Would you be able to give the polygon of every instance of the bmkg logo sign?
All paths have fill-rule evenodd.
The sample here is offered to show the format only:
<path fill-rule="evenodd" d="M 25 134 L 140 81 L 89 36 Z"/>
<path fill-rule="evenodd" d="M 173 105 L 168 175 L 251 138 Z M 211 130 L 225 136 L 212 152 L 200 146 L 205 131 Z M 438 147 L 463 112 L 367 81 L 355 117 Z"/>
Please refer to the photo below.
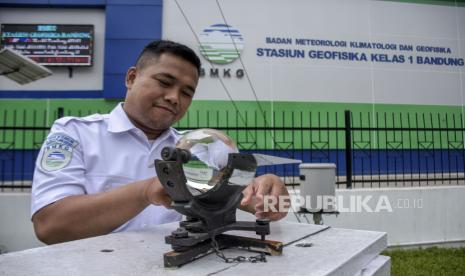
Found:
<path fill-rule="evenodd" d="M 216 64 L 227 64 L 232 62 L 238 58 L 244 47 L 244 41 L 239 31 L 231 26 L 224 24 L 214 24 L 203 30 L 199 37 L 200 45 L 199 45 L 201 54 L 208 60 Z"/>

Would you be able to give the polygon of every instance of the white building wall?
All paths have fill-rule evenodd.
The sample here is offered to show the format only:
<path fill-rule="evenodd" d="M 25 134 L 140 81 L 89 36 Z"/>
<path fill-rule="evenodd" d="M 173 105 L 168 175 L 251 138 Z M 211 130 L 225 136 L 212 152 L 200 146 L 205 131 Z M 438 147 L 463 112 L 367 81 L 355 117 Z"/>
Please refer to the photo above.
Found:
<path fill-rule="evenodd" d="M 35 237 L 32 223 L 30 219 L 30 193 L 4 193 L 0 193 L 0 253 L 15 251 L 37 247 L 45 245 Z"/>
<path fill-rule="evenodd" d="M 337 215 L 323 215 L 323 224 L 333 226 L 331 227 L 388 232 L 388 246 L 407 245 L 416 245 L 427 244 L 465 242 L 465 217 L 463 213 L 465 206 L 465 186 L 449 186 L 445 187 L 433 187 L 370 189 L 336 190 L 336 201 L 343 204 L 338 208 L 350 209 L 351 199 L 355 208 L 348 212 L 341 212 Z M 313 218 L 311 214 L 299 215 L 290 212 L 285 219 L 291 221 L 298 221 L 297 216 L 302 223 L 313 223 Z M 357 198 L 363 199 L 368 197 L 371 199 L 366 202 L 369 209 L 358 207 Z M 239 219 L 253 219 L 252 215 L 240 211 Z M 382 197 L 380 212 L 375 212 L 376 206 Z M 388 211 L 386 207 L 386 201 L 390 204 L 392 211 Z M 296 195 L 300 194 L 296 188 Z"/>
<path fill-rule="evenodd" d="M 388 232 L 388 246 L 405 245 L 417 245 L 433 243 L 442 243 L 465 242 L 465 217 L 462 212 L 465 208 L 465 186 L 450 186 L 446 187 L 432 187 L 371 189 L 336 190 L 336 197 L 343 196 L 343 208 L 350 208 L 350 198 L 372 196 L 367 205 L 374 211 L 380 197 L 387 198 L 392 208 L 392 212 L 384 210 L 377 212 L 368 212 L 362 208 L 361 212 L 344 212 L 337 215 L 323 215 L 324 224 L 339 228 L 344 228 Z M 0 249 L 11 252 L 44 245 L 35 237 L 30 219 L 30 193 L 0 193 Z M 254 220 L 254 216 L 238 210 L 238 220 Z M 307 219 L 302 216 L 298 217 L 302 223 L 313 222 L 312 216 L 307 214 Z M 289 213 L 285 219 L 289 221 L 297 221 L 295 214 Z"/>
<path fill-rule="evenodd" d="M 357 212 L 342 213 L 337 216 L 324 216 L 324 223 L 334 227 L 382 231 L 388 233 L 388 246 L 405 245 L 465 241 L 465 217 L 463 213 L 465 206 L 465 187 L 437 187 L 374 189 L 337 190 L 336 195 L 342 195 L 347 201 L 352 196 L 373 196 L 368 205 L 374 210 L 378 199 L 383 196 L 388 198 L 392 208 L 392 212 L 386 211 L 380 211 L 379 213 Z"/>
<path fill-rule="evenodd" d="M 463 106 L 465 66 L 433 65 L 417 62 L 417 57 L 465 58 L 465 7 L 421 4 L 394 1 L 354 0 L 319 0 L 307 1 L 295 0 L 284 3 L 278 0 L 258 0 L 254 1 L 240 0 L 219 2 L 212 0 L 191 1 L 187 0 L 165 1 L 163 8 L 163 37 L 185 43 L 198 51 L 201 34 L 213 24 L 228 24 L 243 36 L 243 49 L 239 59 L 227 64 L 214 66 L 221 72 L 225 69 L 246 69 L 255 92 L 245 78 L 224 77 L 223 81 L 234 100 L 326 102 L 341 102 L 383 104 L 439 105 Z M 207 74 L 199 83 L 195 98 L 206 100 L 229 100 L 228 96 L 217 77 L 208 76 L 211 65 L 203 56 L 202 61 Z M 317 51 L 367 53 L 368 61 L 345 60 L 337 58 L 310 58 L 310 50 Z M 258 49 L 291 50 L 305 50 L 305 58 L 259 55 Z M 322 40 L 334 42 L 339 41 L 348 42 L 346 47 L 297 44 L 296 39 Z M 396 50 L 351 46 L 350 42 L 393 44 L 397 46 Z M 450 53 L 417 51 L 418 46 L 450 48 Z M 292 43 L 271 43 L 267 39 L 290 39 Z M 371 54 L 384 54 L 388 59 L 379 60 L 371 58 Z M 393 55 L 405 57 L 404 62 L 393 62 Z M 400 50 L 401 45 L 413 46 L 413 51 Z"/>

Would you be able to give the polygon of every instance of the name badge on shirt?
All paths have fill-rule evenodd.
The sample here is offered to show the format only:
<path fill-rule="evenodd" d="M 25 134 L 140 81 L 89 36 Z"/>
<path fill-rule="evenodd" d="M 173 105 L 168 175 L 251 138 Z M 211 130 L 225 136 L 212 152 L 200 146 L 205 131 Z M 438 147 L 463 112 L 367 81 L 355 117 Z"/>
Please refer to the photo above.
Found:
<path fill-rule="evenodd" d="M 44 146 L 45 146 L 41 161 L 41 168 L 47 171 L 53 171 L 58 170 L 67 166 L 70 162 L 72 158 L 74 148 L 79 144 L 77 141 L 65 134 L 56 133 L 49 136 L 45 142 Z"/>

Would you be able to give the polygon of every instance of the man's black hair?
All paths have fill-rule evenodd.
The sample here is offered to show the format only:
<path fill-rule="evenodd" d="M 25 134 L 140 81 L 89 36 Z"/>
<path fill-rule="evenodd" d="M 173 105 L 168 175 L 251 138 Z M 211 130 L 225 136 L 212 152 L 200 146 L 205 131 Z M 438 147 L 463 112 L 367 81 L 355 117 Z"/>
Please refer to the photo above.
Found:
<path fill-rule="evenodd" d="M 148 65 L 148 63 L 151 59 L 160 57 L 164 53 L 168 53 L 181 58 L 187 61 L 196 67 L 199 74 L 200 74 L 201 62 L 199 58 L 195 52 L 190 48 L 182 44 L 168 40 L 158 40 L 150 43 L 145 47 L 139 56 L 137 60 L 136 67 L 141 69 Z"/>

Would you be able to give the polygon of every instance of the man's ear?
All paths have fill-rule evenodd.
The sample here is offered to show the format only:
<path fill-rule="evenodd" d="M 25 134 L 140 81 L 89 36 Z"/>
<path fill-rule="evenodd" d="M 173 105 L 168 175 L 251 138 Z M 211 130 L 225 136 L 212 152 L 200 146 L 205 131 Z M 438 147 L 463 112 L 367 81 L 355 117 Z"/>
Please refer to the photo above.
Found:
<path fill-rule="evenodd" d="M 126 74 L 125 81 L 126 88 L 129 89 L 131 88 L 135 80 L 137 71 L 136 72 L 136 67 L 130 67 L 127 72 Z"/>

